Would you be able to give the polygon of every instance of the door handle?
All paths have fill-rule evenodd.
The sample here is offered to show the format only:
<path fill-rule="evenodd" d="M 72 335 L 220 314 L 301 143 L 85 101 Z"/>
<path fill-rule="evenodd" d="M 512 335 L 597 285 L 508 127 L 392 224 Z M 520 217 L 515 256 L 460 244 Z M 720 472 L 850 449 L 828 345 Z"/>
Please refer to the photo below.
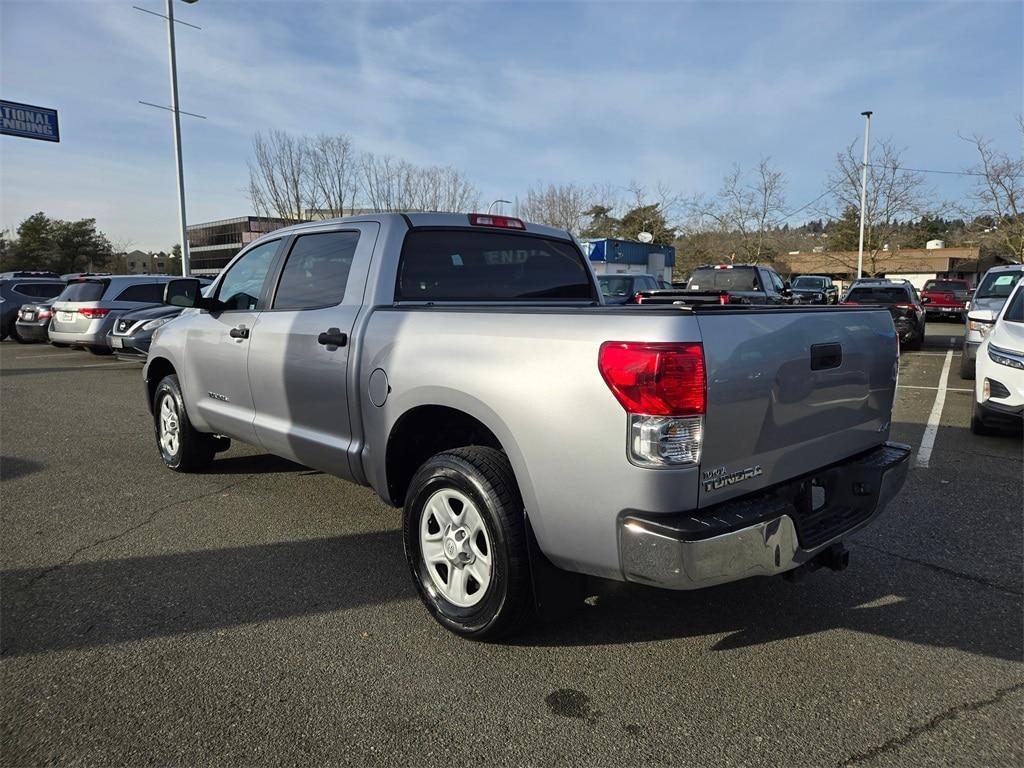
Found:
<path fill-rule="evenodd" d="M 240 326 L 230 329 L 229 334 L 230 338 L 243 339 L 247 339 L 250 335 L 250 330 L 244 326 L 240 325 Z"/>
<path fill-rule="evenodd" d="M 318 343 L 330 347 L 343 347 L 347 345 L 348 338 L 347 334 L 342 332 L 337 328 L 330 328 L 325 332 L 320 333 L 317 339 Z"/>

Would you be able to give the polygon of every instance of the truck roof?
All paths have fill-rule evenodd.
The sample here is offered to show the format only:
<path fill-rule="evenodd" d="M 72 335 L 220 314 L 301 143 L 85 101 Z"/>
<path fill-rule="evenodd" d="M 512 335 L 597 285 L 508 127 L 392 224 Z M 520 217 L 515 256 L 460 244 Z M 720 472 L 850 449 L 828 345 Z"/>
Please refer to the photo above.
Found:
<path fill-rule="evenodd" d="M 473 226 L 470 221 L 470 215 L 487 215 L 489 214 L 420 212 L 416 213 L 380 213 L 342 217 L 300 223 L 276 230 L 260 238 L 262 240 L 270 236 L 279 237 L 284 234 L 343 223 L 372 222 L 394 224 L 402 221 L 407 227 L 436 227 L 469 228 Z M 523 232 L 562 239 L 574 239 L 569 232 L 543 225 L 519 220 L 524 222 L 525 230 L 505 229 L 495 228 L 495 231 L 510 232 Z M 517 218 L 513 217 L 493 215 L 497 218 Z"/>

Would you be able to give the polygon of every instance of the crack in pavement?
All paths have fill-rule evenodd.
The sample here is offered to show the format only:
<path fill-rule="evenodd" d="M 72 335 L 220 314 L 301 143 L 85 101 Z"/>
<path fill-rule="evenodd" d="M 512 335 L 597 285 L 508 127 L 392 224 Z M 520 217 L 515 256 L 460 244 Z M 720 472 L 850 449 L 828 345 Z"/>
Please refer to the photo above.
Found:
<path fill-rule="evenodd" d="M 956 705 L 936 715 L 925 723 L 911 726 L 907 733 L 890 739 L 879 745 L 852 755 L 844 761 L 838 764 L 839 768 L 856 765 L 879 756 L 889 754 L 914 740 L 921 735 L 930 731 L 964 713 L 974 712 L 999 703 L 1010 694 L 1024 689 L 1024 682 L 997 690 L 994 695 L 988 698 Z"/>
<path fill-rule="evenodd" d="M 41 571 L 21 587 L 8 594 L 10 595 L 20 595 L 51 574 L 73 562 L 80 554 L 102 545 L 119 539 L 144 527 L 154 521 L 159 513 L 177 505 L 193 502 L 226 491 L 247 481 L 250 477 L 243 478 L 207 492 L 191 497 L 173 501 L 156 508 L 142 521 L 126 528 L 117 533 L 104 537 L 76 549 L 65 559 Z"/>
<path fill-rule="evenodd" d="M 1016 596 L 1023 596 L 1024 592 L 992 582 L 984 578 L 965 573 L 943 566 L 891 552 L 882 548 L 861 542 L 856 542 L 855 546 L 862 547 L 888 556 L 897 559 L 924 567 L 945 575 L 975 583 L 997 591 Z"/>

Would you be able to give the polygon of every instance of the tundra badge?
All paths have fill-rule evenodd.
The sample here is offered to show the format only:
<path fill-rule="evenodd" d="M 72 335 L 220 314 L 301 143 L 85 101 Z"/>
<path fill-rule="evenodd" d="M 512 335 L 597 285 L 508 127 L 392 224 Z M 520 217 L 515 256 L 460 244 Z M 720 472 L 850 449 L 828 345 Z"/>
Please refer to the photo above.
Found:
<path fill-rule="evenodd" d="M 724 466 L 713 470 L 707 470 L 702 473 L 703 489 L 706 493 L 736 484 L 751 478 L 760 476 L 764 473 L 760 464 L 751 467 L 733 472 L 728 472 Z"/>

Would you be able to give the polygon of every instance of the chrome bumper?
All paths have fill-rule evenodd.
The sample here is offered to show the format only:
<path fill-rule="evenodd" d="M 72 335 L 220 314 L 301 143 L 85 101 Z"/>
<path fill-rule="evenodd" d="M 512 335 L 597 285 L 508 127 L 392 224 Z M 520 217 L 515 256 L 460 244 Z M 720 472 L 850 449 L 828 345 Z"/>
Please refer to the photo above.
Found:
<path fill-rule="evenodd" d="M 888 443 L 869 454 L 738 502 L 728 502 L 706 510 L 684 513 L 678 521 L 661 516 L 628 513 L 619 517 L 620 560 L 625 580 L 672 589 L 692 590 L 756 576 L 776 575 L 802 565 L 839 540 L 871 523 L 900 490 L 909 470 L 910 446 Z M 809 514 L 818 517 L 828 513 L 830 503 L 838 514 L 851 518 L 850 525 L 809 546 L 802 546 L 797 524 Z M 838 501 L 826 500 L 823 508 L 814 512 L 802 512 L 810 483 L 820 475 L 846 488 L 837 490 Z M 724 524 L 760 516 L 766 518 L 715 536 L 697 538 L 685 530 L 705 518 Z"/>

